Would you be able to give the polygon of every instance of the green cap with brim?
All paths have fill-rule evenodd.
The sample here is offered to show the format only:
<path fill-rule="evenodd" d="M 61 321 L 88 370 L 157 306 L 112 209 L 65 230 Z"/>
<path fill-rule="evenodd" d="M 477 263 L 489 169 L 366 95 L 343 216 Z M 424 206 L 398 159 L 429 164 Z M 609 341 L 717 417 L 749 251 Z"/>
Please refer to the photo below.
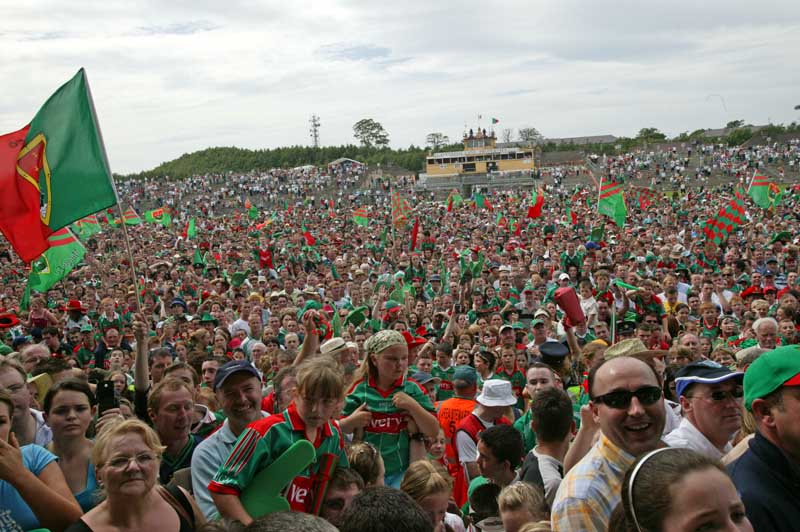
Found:
<path fill-rule="evenodd" d="M 790 232 L 786 231 L 781 231 L 781 232 L 774 234 L 770 240 L 770 244 L 774 244 L 775 242 L 780 241 L 783 243 L 788 242 L 792 240 L 792 236 Z"/>
<path fill-rule="evenodd" d="M 746 370 L 744 380 L 744 389 L 745 407 L 752 412 L 752 404 L 754 400 L 765 397 L 780 388 L 787 386 L 800 386 L 800 345 L 795 344 L 777 348 L 758 357 Z"/>

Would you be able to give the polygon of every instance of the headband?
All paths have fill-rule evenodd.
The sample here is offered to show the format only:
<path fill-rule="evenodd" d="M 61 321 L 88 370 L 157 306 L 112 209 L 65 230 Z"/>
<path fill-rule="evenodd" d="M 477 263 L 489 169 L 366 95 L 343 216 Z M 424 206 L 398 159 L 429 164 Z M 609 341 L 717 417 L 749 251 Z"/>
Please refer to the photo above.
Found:
<path fill-rule="evenodd" d="M 628 501 L 632 517 L 637 531 L 642 532 L 642 530 L 637 519 L 633 502 L 633 489 L 636 476 L 644 464 L 652 457 L 661 452 L 674 449 L 670 447 L 664 447 L 652 451 L 645 455 L 636 465 L 633 470 L 630 478 L 628 488 Z"/>

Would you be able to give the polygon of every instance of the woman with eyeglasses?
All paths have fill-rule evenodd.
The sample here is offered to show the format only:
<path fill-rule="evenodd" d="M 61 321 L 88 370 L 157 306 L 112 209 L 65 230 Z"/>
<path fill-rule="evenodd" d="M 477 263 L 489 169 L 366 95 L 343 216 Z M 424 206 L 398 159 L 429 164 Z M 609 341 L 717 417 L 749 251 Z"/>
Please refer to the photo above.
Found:
<path fill-rule="evenodd" d="M 119 530 L 132 530 L 178 532 L 188 532 L 204 524 L 204 519 L 191 496 L 183 488 L 162 486 L 158 484 L 158 472 L 163 448 L 154 430 L 139 420 L 128 420 L 119 422 L 104 429 L 96 440 L 92 455 L 97 471 L 97 475 L 107 498 L 68 528 L 66 532 L 115 532 Z"/>
<path fill-rule="evenodd" d="M 609 530 L 615 532 L 690 532 L 705 531 L 752 532 L 753 528 L 745 513 L 744 505 L 733 483 L 722 465 L 716 461 L 687 449 L 661 448 L 646 454 L 637 460 L 627 471 L 622 483 L 622 500 L 612 514 Z"/>
<path fill-rule="evenodd" d="M 0 388 L 0 524 L 6 525 L 12 530 L 27 530 L 46 527 L 54 531 L 61 531 L 80 517 L 82 510 L 73 497 L 53 454 L 39 445 L 27 445 L 20 447 L 15 436 L 11 431 L 11 423 L 14 410 L 14 403 L 12 397 L 4 388 Z"/>

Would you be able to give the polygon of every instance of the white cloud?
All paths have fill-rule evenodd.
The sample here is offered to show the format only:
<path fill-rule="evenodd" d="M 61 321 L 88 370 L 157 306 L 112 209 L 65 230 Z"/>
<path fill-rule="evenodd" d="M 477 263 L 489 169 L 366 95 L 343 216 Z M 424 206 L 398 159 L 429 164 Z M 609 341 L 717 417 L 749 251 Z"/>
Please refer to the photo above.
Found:
<path fill-rule="evenodd" d="M 163 2 L 110 0 L 103 3 L 36 1 L 20 4 L 0 21 L 0 46 L 4 51 L 0 67 L 6 97 L 0 100 L 0 131 L 11 131 L 25 124 L 49 95 L 82 65 L 87 69 L 113 169 L 120 172 L 140 171 L 190 151 L 223 144 L 259 148 L 308 143 L 308 119 L 313 112 L 321 116 L 323 144 L 352 143 L 352 123 L 369 116 L 384 124 L 395 147 L 423 143 L 426 133 L 440 130 L 455 140 L 466 125 L 474 126 L 479 114 L 501 118 L 501 127 L 537 126 L 547 137 L 609 133 L 628 136 L 649 125 L 671 134 L 703 127 L 715 127 L 737 118 L 754 123 L 793 121 L 800 77 L 793 63 L 800 44 L 800 4 L 786 0 L 759 2 L 710 0 L 665 3 L 629 0 L 578 0 L 425 2 L 418 0 L 388 4 L 362 1 L 267 3 L 240 0 Z"/>

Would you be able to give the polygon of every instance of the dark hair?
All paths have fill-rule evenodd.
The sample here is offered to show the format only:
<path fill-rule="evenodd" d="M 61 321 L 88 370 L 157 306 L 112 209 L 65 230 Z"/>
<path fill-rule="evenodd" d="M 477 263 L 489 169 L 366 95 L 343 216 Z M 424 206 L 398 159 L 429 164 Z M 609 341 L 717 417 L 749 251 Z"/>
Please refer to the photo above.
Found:
<path fill-rule="evenodd" d="M 670 510 L 671 502 L 669 495 L 669 488 L 680 482 L 682 478 L 691 473 L 708 469 L 716 469 L 727 475 L 723 466 L 716 460 L 688 449 L 678 448 L 664 448 L 644 455 L 628 468 L 623 481 L 621 492 L 627 530 L 637 530 L 636 522 L 641 531 L 661 531 L 665 517 Z"/>
<path fill-rule="evenodd" d="M 151 368 L 154 362 L 157 357 L 164 357 L 168 356 L 171 358 L 173 358 L 172 354 L 168 348 L 164 347 L 153 349 L 153 350 L 149 352 L 149 357 L 148 361 Z"/>
<path fill-rule="evenodd" d="M 524 445 L 521 433 L 510 425 L 495 425 L 482 432 L 479 437 L 481 442 L 490 449 L 494 457 L 500 462 L 508 461 L 512 471 L 518 467 L 524 455 Z"/>
<path fill-rule="evenodd" d="M 405 532 L 433 532 L 433 525 L 429 517 L 415 501 L 407 494 L 397 489 L 380 486 L 366 488 L 355 497 L 342 517 L 342 524 L 339 528 L 340 532 L 394 532 L 400 528 Z"/>
<path fill-rule="evenodd" d="M 596 396 L 594 395 L 593 388 L 597 372 L 606 364 L 611 361 L 626 358 L 632 360 L 637 360 L 641 362 L 649 368 L 656 380 L 657 384 L 659 387 L 663 385 L 661 378 L 657 372 L 652 362 L 648 363 L 648 361 L 637 357 L 616 357 L 618 358 L 604 359 L 593 365 L 588 374 L 588 388 L 590 399 L 594 400 Z"/>
<path fill-rule="evenodd" d="M 328 491 L 345 489 L 349 487 L 350 485 L 355 484 L 360 491 L 364 489 L 364 481 L 359 473 L 349 468 L 337 467 L 329 480 Z"/>
<path fill-rule="evenodd" d="M 58 393 L 62 391 L 72 391 L 82 393 L 88 398 L 90 406 L 94 406 L 96 402 L 95 396 L 86 382 L 75 378 L 69 378 L 55 383 L 47 392 L 43 401 L 43 411 L 49 414 L 52 407 L 53 400 Z"/>
<path fill-rule="evenodd" d="M 243 530 L 246 532 L 336 532 L 337 529 L 329 522 L 315 515 L 301 512 L 289 511 L 281 511 L 265 515 L 255 520 Z"/>
<path fill-rule="evenodd" d="M 190 364 L 183 362 L 179 361 L 175 361 L 167 367 L 164 371 L 163 377 L 165 378 L 172 373 L 179 370 L 184 369 L 189 370 L 193 380 L 194 386 L 198 385 L 200 380 L 197 372 Z"/>
<path fill-rule="evenodd" d="M 567 393 L 559 388 L 546 388 L 536 393 L 533 399 L 531 407 L 532 421 L 537 440 L 544 442 L 560 442 L 571 432 L 573 417 L 572 403 Z"/>
<path fill-rule="evenodd" d="M 380 455 L 378 450 L 371 443 L 365 442 L 355 442 L 346 449 L 349 464 L 351 469 L 360 475 L 364 484 L 371 485 L 376 482 L 380 473 Z"/>
<path fill-rule="evenodd" d="M 42 332 L 42 334 L 48 334 L 52 336 L 54 336 L 58 338 L 61 338 L 61 333 L 57 327 L 49 326 L 45 328 L 44 328 Z"/>

